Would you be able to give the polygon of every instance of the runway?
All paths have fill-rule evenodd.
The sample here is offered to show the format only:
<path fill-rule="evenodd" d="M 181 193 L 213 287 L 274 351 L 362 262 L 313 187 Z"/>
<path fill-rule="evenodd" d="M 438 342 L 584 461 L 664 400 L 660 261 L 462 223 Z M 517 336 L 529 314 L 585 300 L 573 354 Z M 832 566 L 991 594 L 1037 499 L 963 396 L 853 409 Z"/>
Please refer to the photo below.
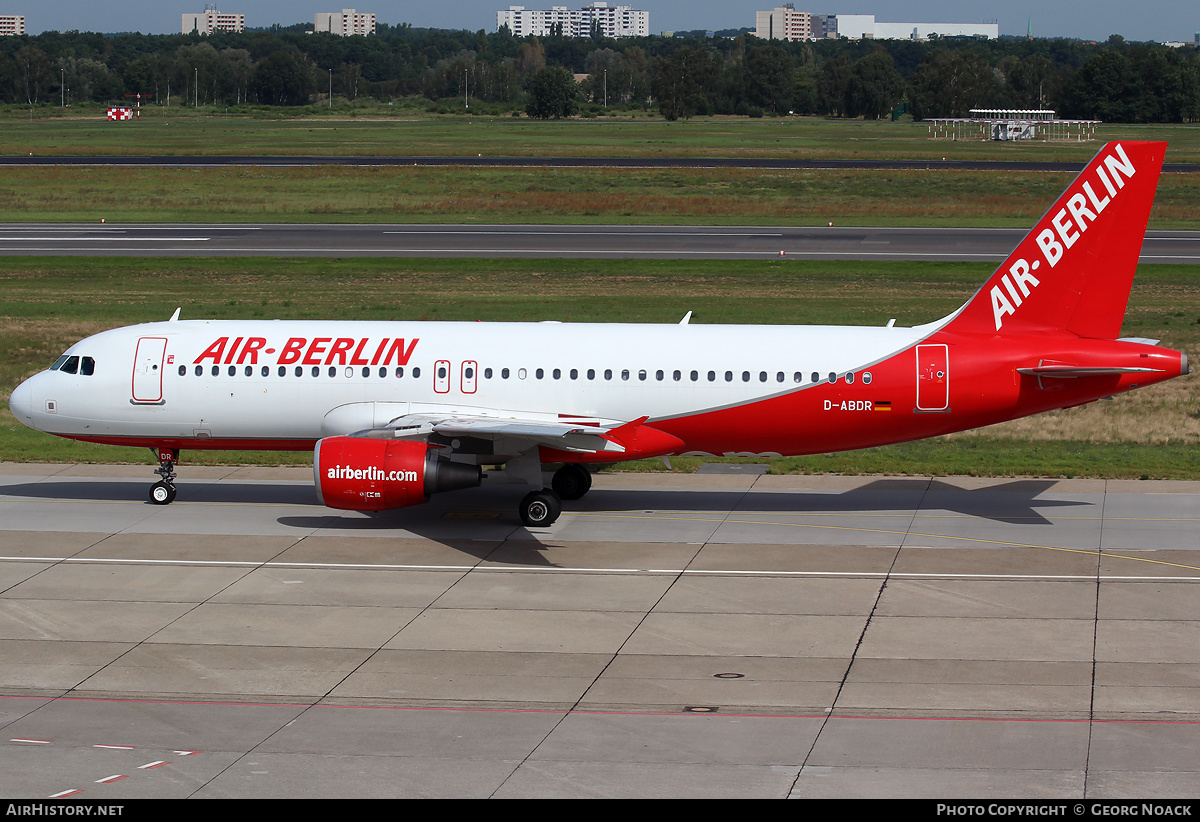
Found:
<path fill-rule="evenodd" d="M 699 226 L 386 224 L 8 224 L 0 224 L 0 255 L 260 256 L 345 257 L 478 257 L 608 259 L 752 259 L 781 258 L 823 260 L 1003 261 L 1025 235 L 1029 228 L 780 227 L 776 226 L 716 227 Z M 1145 263 L 1200 264 L 1200 231 L 1148 231 L 1140 260 Z"/>
<path fill-rule="evenodd" d="M 1200 576 L 1200 483 L 1074 480 L 774 476 L 712 465 L 695 474 L 599 474 L 591 491 L 548 529 L 527 531 L 514 514 L 524 487 L 491 480 L 482 488 L 436 496 L 429 505 L 372 517 L 317 506 L 308 469 L 192 468 L 184 462 L 174 505 L 149 505 L 150 466 L 0 464 L 0 767 L 7 796 L 108 801 L 140 797 L 677 797 L 1188 798 L 1200 794 L 1200 617 L 1194 607 Z"/>

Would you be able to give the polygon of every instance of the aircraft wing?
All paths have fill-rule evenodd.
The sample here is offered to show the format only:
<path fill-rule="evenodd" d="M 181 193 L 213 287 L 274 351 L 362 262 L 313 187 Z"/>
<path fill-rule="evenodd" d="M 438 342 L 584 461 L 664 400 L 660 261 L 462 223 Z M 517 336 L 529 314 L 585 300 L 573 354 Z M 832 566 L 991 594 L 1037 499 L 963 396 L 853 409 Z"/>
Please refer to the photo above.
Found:
<path fill-rule="evenodd" d="M 423 441 L 457 450 L 472 451 L 455 440 L 491 441 L 491 454 L 513 456 L 537 450 L 543 462 L 611 462 L 657 456 L 679 452 L 686 444 L 679 438 L 645 424 L 648 416 L 617 424 L 597 420 L 573 421 L 451 412 L 422 411 L 392 418 L 385 426 L 358 432 L 355 436 Z"/>
<path fill-rule="evenodd" d="M 622 427 L 572 423 L 532 419 L 506 418 L 457 414 L 418 413 L 405 415 L 392 420 L 385 429 L 396 439 L 428 440 L 433 434 L 445 438 L 474 438 L 488 440 L 517 440 L 525 446 L 521 451 L 538 445 L 569 452 L 590 453 L 608 452 L 618 455 L 627 450 L 610 434 Z"/>

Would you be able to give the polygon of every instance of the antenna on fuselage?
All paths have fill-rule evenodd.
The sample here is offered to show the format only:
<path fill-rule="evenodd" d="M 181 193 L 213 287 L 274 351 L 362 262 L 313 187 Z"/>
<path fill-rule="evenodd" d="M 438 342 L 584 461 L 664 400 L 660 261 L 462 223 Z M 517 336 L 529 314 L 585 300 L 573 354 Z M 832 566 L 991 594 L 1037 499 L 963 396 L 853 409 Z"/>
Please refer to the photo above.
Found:
<path fill-rule="evenodd" d="M 689 324 L 690 319 L 692 315 L 692 311 L 688 311 L 679 324 L 681 325 L 685 325 Z"/>
<path fill-rule="evenodd" d="M 181 311 L 181 307 L 177 307 L 174 312 L 168 321 L 172 322 L 178 321 Z"/>

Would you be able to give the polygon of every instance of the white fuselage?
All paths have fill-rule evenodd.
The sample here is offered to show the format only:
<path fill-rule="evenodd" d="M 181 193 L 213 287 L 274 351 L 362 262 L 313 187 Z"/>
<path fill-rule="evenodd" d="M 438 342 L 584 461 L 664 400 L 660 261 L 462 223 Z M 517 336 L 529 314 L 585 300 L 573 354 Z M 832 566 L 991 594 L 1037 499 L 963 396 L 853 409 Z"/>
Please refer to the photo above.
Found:
<path fill-rule="evenodd" d="M 174 321 L 127 327 L 98 334 L 72 346 L 66 355 L 92 358 L 95 364 L 92 375 L 49 370 L 30 379 L 14 395 L 14 406 L 27 407 L 31 426 L 63 436 L 311 442 L 323 436 L 352 433 L 427 408 L 533 419 L 583 418 L 602 421 L 624 421 L 645 416 L 658 420 L 734 406 L 846 379 L 926 338 L 939 324 L 917 328 L 871 327 L 584 324 L 540 323 L 429 323 L 266 321 Z M 352 404 L 357 410 L 341 416 L 334 410 Z M 705 450 L 704 443 L 689 443 L 689 449 Z M 373 414 L 361 404 L 377 404 Z"/>

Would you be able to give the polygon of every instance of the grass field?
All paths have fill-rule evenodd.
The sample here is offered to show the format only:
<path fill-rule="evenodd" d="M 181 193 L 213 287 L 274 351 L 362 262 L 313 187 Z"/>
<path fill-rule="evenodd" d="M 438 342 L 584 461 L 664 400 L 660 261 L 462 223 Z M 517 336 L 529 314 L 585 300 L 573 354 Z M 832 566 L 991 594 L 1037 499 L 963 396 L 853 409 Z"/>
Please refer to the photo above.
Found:
<path fill-rule="evenodd" d="M 0 187 L 0 221 L 217 222 L 572 222 L 805 225 L 1026 225 L 1038 217 L 1069 181 L 1071 174 L 918 170 L 774 171 L 755 169 L 537 169 L 484 167 L 121 168 L 52 166 L 8 168 Z M 350 119 L 335 116 L 264 120 L 221 116 L 190 109 L 150 110 L 141 122 L 108 122 L 100 108 L 81 117 L 22 120 L 23 109 L 9 109 L 0 134 L 0 155 L 222 154 L 598 156 L 656 157 L 986 159 L 1087 161 L 1100 143 L 1054 142 L 931 142 L 924 124 L 825 120 L 814 118 L 707 118 L 671 123 L 649 116 L 541 122 L 507 117 L 429 116 L 406 109 L 407 117 Z M 1162 178 L 1150 225 L 1157 228 L 1200 228 L 1200 174 L 1167 174 Z M 1200 126 L 1105 126 L 1101 139 L 1167 139 L 1169 162 L 1200 162 Z"/>
<path fill-rule="evenodd" d="M 276 318 L 613 321 L 674 322 L 691 309 L 696 323 L 821 323 L 883 325 L 890 317 L 907 326 L 946 315 L 968 298 L 991 271 L 987 264 L 850 263 L 791 261 L 750 262 L 446 260 L 357 259 L 353 260 L 0 258 L 0 349 L 6 352 L 0 371 L 0 396 L 6 396 L 20 379 L 45 367 L 74 340 L 109 327 L 166 318 L 179 305 L 185 318 Z M 772 471 L 797 471 L 1200 478 L 1200 382 L 1192 376 L 1100 403 L 931 441 L 845 454 L 777 460 Z M 1200 362 L 1200 280 L 1191 266 L 1142 266 L 1135 285 L 1123 335 L 1158 338 Z M 42 435 L 18 425 L 6 407 L 0 413 L 0 460 L 144 461 L 141 451 L 75 443 Z M 184 459 L 212 462 L 305 462 L 310 455 L 188 453 Z M 676 470 L 694 470 L 695 461 L 674 460 Z M 636 467 L 662 468 L 656 461 Z"/>
<path fill-rule="evenodd" d="M 212 169 L 64 167 L 9 168 L 0 184 L 0 221 L 159 222 L 322 222 L 391 223 L 452 222 L 770 225 L 878 225 L 1031 226 L 1072 179 L 1072 174 L 962 171 L 775 171 L 748 169 L 556 169 L 552 172 L 516 168 L 319 166 L 300 168 L 237 167 Z M 1156 228 L 1200 228 L 1200 173 L 1163 176 L 1150 222 Z"/>
<path fill-rule="evenodd" d="M 930 140 L 925 123 L 827 120 L 813 117 L 758 118 L 706 117 L 672 123 L 648 113 L 584 119 L 541 121 L 503 116 L 429 115 L 413 108 L 378 106 L 350 116 L 343 110 L 307 109 L 304 117 L 265 120 L 209 109 L 143 107 L 141 121 L 107 122 L 104 107 L 60 109 L 12 107 L 0 112 L 0 155 L 130 155 L 161 154 L 174 155 L 541 156 L 697 157 L 784 158 L 1023 160 L 1088 161 L 1099 143 L 1030 141 L 996 142 Z M 1200 162 L 1200 127 L 1194 124 L 1145 126 L 1106 124 L 1098 128 L 1097 140 L 1167 140 L 1167 162 Z"/>

